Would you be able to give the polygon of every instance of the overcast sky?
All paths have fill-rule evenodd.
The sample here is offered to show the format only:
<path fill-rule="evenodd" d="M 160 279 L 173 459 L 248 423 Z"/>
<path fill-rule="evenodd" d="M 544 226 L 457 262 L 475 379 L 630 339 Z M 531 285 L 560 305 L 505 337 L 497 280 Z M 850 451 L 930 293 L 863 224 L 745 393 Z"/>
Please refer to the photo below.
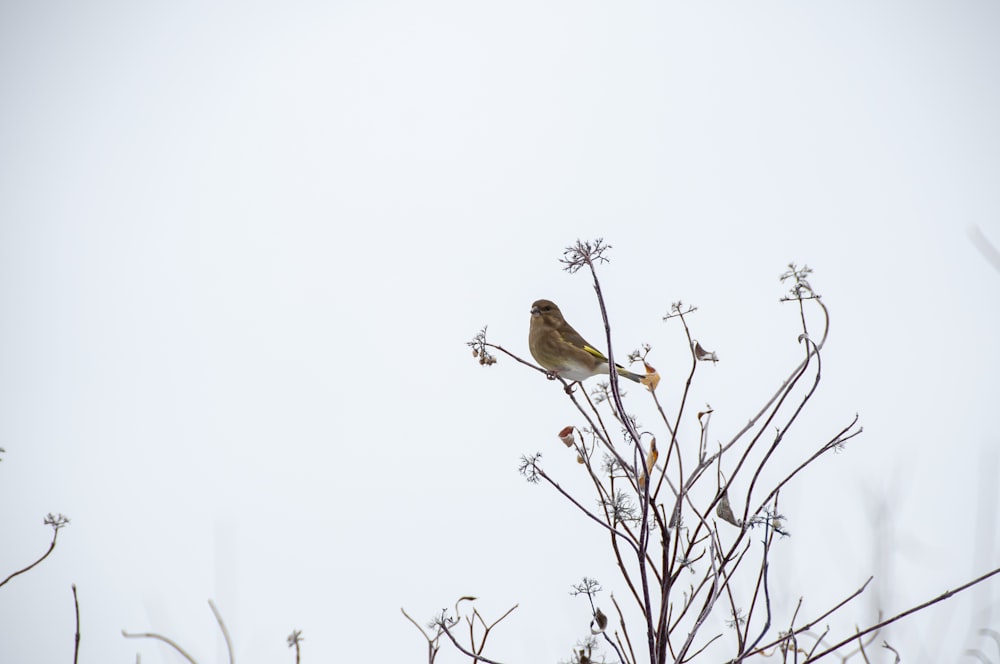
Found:
<path fill-rule="evenodd" d="M 781 494 L 792 537 L 782 541 L 773 589 L 783 611 L 806 594 L 803 612 L 816 616 L 875 573 L 873 597 L 853 604 L 838 634 L 895 612 L 953 587 L 1000 561 L 997 525 L 1000 276 L 969 238 L 970 226 L 1000 246 L 1000 4 L 984 0 L 881 2 L 352 2 L 51 2 L 0 7 L 0 448 L 0 577 L 34 560 L 48 545 L 47 511 L 72 518 L 48 561 L 0 589 L 0 662 L 71 662 L 73 629 L 71 582 L 79 586 L 84 662 L 177 662 L 161 643 L 122 639 L 120 630 L 161 632 L 181 642 L 202 664 L 225 660 L 207 598 L 216 600 L 243 662 L 293 662 L 284 637 L 303 629 L 303 661 L 423 661 L 425 646 L 399 607 L 423 621 L 461 595 L 476 594 L 487 617 L 521 605 L 497 632 L 493 657 L 511 662 L 556 662 L 587 632 L 589 608 L 566 593 L 585 574 L 622 593 L 602 535 L 556 495 L 517 476 L 519 455 L 542 450 L 556 475 L 578 473 L 554 434 L 577 419 L 559 387 L 509 360 L 482 369 L 464 344 L 486 323 L 492 340 L 525 356 L 529 304 L 554 299 L 584 336 L 597 341 L 603 331 L 590 282 L 560 271 L 561 251 L 578 238 L 604 237 L 614 248 L 602 273 L 619 357 L 648 341 L 666 393 L 676 393 L 686 369 L 679 327 L 660 320 L 677 299 L 695 305 L 694 334 L 723 361 L 699 370 L 693 403 L 714 406 L 713 437 L 727 441 L 799 361 L 797 318 L 777 278 L 790 260 L 809 264 L 833 319 L 820 393 L 789 445 L 788 462 L 806 455 L 859 413 L 865 433 Z M 1000 627 L 1000 580 L 884 633 L 912 661 L 953 660 L 980 643 L 974 630 Z M 634 388 L 629 398 L 644 424 L 655 426 L 646 395 Z"/>

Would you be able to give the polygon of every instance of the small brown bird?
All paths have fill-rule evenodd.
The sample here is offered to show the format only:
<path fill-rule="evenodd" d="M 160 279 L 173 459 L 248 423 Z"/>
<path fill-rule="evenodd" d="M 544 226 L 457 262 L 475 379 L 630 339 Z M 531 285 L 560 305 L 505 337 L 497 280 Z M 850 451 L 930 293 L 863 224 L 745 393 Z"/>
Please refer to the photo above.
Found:
<path fill-rule="evenodd" d="M 534 302 L 531 309 L 529 337 L 529 350 L 537 362 L 548 371 L 570 381 L 581 381 L 598 374 L 609 374 L 609 360 L 602 353 L 586 342 L 576 330 L 566 322 L 559 308 L 551 301 L 542 299 Z M 641 382 L 642 377 L 616 364 L 617 374 L 634 382 Z"/>

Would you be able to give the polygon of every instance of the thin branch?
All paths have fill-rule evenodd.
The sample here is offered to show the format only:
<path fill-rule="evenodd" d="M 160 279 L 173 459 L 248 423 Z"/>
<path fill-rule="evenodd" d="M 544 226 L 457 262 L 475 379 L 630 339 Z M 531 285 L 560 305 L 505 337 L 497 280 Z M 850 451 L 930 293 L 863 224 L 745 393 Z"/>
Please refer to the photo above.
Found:
<path fill-rule="evenodd" d="M 505 354 L 514 360 L 539 372 L 547 376 L 552 376 L 553 374 L 545 369 L 523 359 L 499 345 L 484 342 L 483 346 L 495 349 Z M 563 378 L 564 385 L 568 385 Z"/>
<path fill-rule="evenodd" d="M 168 638 L 159 634 L 153 633 L 129 633 L 124 630 L 121 631 L 124 638 L 150 638 L 159 640 L 164 642 L 170 646 L 189 662 L 192 664 L 197 664 L 197 662 L 182 648 L 175 642 Z"/>
<path fill-rule="evenodd" d="M 218 610 L 213 601 L 209 598 L 208 603 L 219 625 L 226 644 L 229 657 L 229 663 L 234 664 L 235 660 L 234 656 L 234 652 L 230 636 L 225 624 Z"/>
<path fill-rule="evenodd" d="M 451 641 L 455 647 L 459 649 L 462 653 L 472 658 L 474 662 L 482 662 L 486 664 L 501 664 L 501 663 L 487 658 L 479 654 L 474 653 L 467 650 L 459 643 L 442 620 L 436 623 L 436 624 Z"/>
<path fill-rule="evenodd" d="M 618 613 L 620 625 L 626 641 L 628 652 L 631 658 L 631 662 L 633 663 L 637 662 L 634 650 L 628 632 L 624 617 L 620 607 L 615 598 L 613 593 L 610 594 L 610 598 Z"/>
<path fill-rule="evenodd" d="M 874 577 L 870 576 L 857 590 L 830 609 L 823 614 L 802 626 L 796 629 L 791 629 L 794 624 L 795 617 L 793 617 L 789 632 L 780 638 L 746 654 L 747 657 L 764 653 L 764 651 L 791 639 L 797 635 L 810 629 L 863 593 Z M 794 613 L 797 615 L 798 611 L 801 606 L 801 597 Z"/>
<path fill-rule="evenodd" d="M 763 585 L 765 600 L 766 616 L 765 623 L 756 640 L 747 647 L 752 650 L 764 637 L 770 629 L 772 618 L 771 602 L 769 593 L 768 578 L 769 565 L 768 560 L 768 555 L 774 535 L 774 530 L 769 524 L 765 526 L 769 530 L 770 538 L 766 538 L 764 554 L 763 553 L 764 561 L 762 567 Z M 747 632 L 749 632 L 750 624 L 750 616 L 747 617 Z M 755 594 L 754 602 L 756 602 L 756 592 Z"/>
<path fill-rule="evenodd" d="M 717 634 L 711 638 L 700 648 L 687 657 L 683 662 L 689 662 L 696 658 L 699 654 L 708 648 L 712 643 L 721 638 L 722 634 Z"/>
<path fill-rule="evenodd" d="M 822 365 L 821 356 L 817 348 L 814 352 L 816 362 L 816 366 L 814 382 L 786 422 L 777 433 L 774 441 L 761 460 L 753 475 L 747 491 L 745 509 L 743 520 L 747 520 L 752 499 L 753 491 L 765 465 L 784 438 L 786 434 L 802 412 L 817 389 L 821 379 Z M 808 360 L 810 353 L 811 343 L 806 337 L 805 342 L 807 350 L 806 355 Z"/>
<path fill-rule="evenodd" d="M 934 604 L 947 599 L 987 579 L 1000 573 L 999 567 L 955 589 L 947 591 L 936 597 L 917 606 L 911 608 L 866 629 L 853 636 L 847 638 L 814 656 L 809 658 L 806 662 L 816 661 L 865 634 L 878 630 L 907 616 L 922 610 Z"/>
<path fill-rule="evenodd" d="M 503 620 L 507 617 L 515 610 L 519 607 L 519 604 L 516 604 L 507 611 L 492 623 L 485 628 L 488 633 L 492 629 Z"/>
<path fill-rule="evenodd" d="M 774 403 L 793 387 L 808 364 L 810 358 L 806 358 L 797 365 L 770 398 L 727 443 L 721 446 L 719 450 L 703 461 L 694 470 L 686 483 L 685 488 L 692 486 L 699 476 L 715 461 L 715 457 L 720 455 L 735 445 L 771 408 Z M 821 309 L 824 316 L 824 329 L 821 339 L 814 346 L 815 352 L 820 351 L 825 345 L 829 330 L 829 313 L 825 306 L 819 298 L 813 300 Z"/>
<path fill-rule="evenodd" d="M 883 641 L 882 647 L 889 650 L 894 653 L 895 657 L 893 664 L 900 664 L 901 658 L 899 652 L 894 648 L 887 642 Z"/>
<path fill-rule="evenodd" d="M 646 562 L 649 532 L 650 483 L 648 479 L 640 486 L 640 498 L 641 524 L 639 530 L 639 546 L 636 552 L 638 561 L 643 603 L 643 613 L 647 623 L 647 637 L 651 661 L 656 661 L 656 645 L 655 638 L 656 632 L 653 625 L 653 613 Z M 612 401 L 629 436 L 636 443 L 635 448 L 640 457 L 640 466 L 645 472 L 647 455 L 638 441 L 640 437 L 632 420 L 626 414 L 620 391 L 619 378 L 615 370 L 610 323 L 599 281 L 592 260 L 588 257 L 586 262 L 592 274 L 595 290 L 605 327 L 608 350 L 609 373 Z"/>
<path fill-rule="evenodd" d="M 754 515 L 759 514 L 766 504 L 790 481 L 801 471 L 821 456 L 826 453 L 841 446 L 846 442 L 859 435 L 863 432 L 862 428 L 848 434 L 847 432 L 857 424 L 859 417 L 857 413 L 850 424 L 845 427 L 835 436 L 789 474 L 777 485 L 772 490 L 764 499 L 761 504 L 754 513 Z"/>
<path fill-rule="evenodd" d="M 301 630 L 293 630 L 286 640 L 289 646 L 295 648 L 295 664 L 300 664 L 301 658 L 301 643 L 304 639 Z M 431 662 L 433 662 L 432 658 Z"/>
<path fill-rule="evenodd" d="M 829 626 L 826 626 L 822 634 L 821 633 L 812 647 L 806 655 L 806 661 L 810 659 L 817 649 L 823 642 L 830 630 Z M 796 654 L 796 660 L 797 658 L 797 653 Z"/>
<path fill-rule="evenodd" d="M 718 551 L 716 542 L 717 536 L 717 531 L 710 542 L 710 560 L 712 568 L 711 573 L 711 589 L 705 599 L 704 604 L 688 634 L 675 659 L 676 664 L 686 661 L 685 656 L 692 645 L 694 638 L 709 615 L 722 591 L 723 585 L 729 582 L 728 578 L 722 580 L 722 570 L 717 564 Z"/>
<path fill-rule="evenodd" d="M 566 491 L 546 473 L 539 465 L 533 464 L 534 468 L 538 475 L 544 479 L 561 494 L 583 512 L 586 516 L 625 541 L 638 553 L 636 546 L 629 537 L 624 534 L 603 521 L 591 512 Z"/>
<path fill-rule="evenodd" d="M 49 556 L 54 549 L 56 545 L 58 533 L 61 528 L 69 523 L 69 519 L 61 514 L 53 516 L 50 512 L 45 518 L 44 523 L 53 527 L 53 537 L 48 549 L 38 560 L 24 568 L 11 574 L 0 583 L 0 588 L 15 577 L 29 571 L 39 564 Z"/>
<path fill-rule="evenodd" d="M 433 664 L 437 653 L 440 647 L 438 643 L 440 633 L 433 640 L 416 621 L 401 607 L 400 609 L 402 613 L 421 633 L 427 641 L 428 645 L 428 664 Z M 298 664 L 298 656 L 297 658 L 297 664 Z"/>
<path fill-rule="evenodd" d="M 71 584 L 74 601 L 76 627 L 75 631 L 74 654 L 73 663 L 77 664 L 78 660 L 79 649 L 81 636 L 80 635 L 80 618 L 76 584 Z"/>
<path fill-rule="evenodd" d="M 401 607 L 400 610 L 403 615 L 418 629 L 425 638 L 429 641 L 432 640 L 427 635 L 423 628 Z"/>

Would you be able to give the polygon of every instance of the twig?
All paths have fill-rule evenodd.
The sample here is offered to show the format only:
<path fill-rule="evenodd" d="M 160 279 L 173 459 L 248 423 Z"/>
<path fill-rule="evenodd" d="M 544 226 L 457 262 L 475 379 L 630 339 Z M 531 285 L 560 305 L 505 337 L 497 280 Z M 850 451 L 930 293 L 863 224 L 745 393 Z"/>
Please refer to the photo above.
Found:
<path fill-rule="evenodd" d="M 808 358 L 798 364 L 770 398 L 729 441 L 720 447 L 719 451 L 702 461 L 692 472 L 684 488 L 692 486 L 699 476 L 714 462 L 716 457 L 727 451 L 737 443 L 748 431 L 752 429 L 769 410 L 774 403 L 785 394 L 786 390 L 790 390 L 798 380 L 801 373 L 809 363 Z M 829 330 L 829 313 L 822 301 L 817 298 L 815 302 L 822 310 L 824 317 L 824 330 L 820 341 L 813 346 L 817 352 L 823 348 L 827 339 Z"/>
<path fill-rule="evenodd" d="M 794 624 L 795 617 L 793 617 L 789 632 L 780 638 L 746 654 L 746 657 L 761 654 L 766 650 L 793 638 L 797 635 L 810 629 L 815 625 L 844 606 L 853 599 L 862 594 L 874 577 L 870 576 L 861 587 L 823 614 L 814 619 L 803 626 L 796 629 L 791 629 Z M 798 611 L 801 606 L 801 597 L 794 613 L 797 615 Z"/>
<path fill-rule="evenodd" d="M 590 270 L 604 325 L 608 351 L 609 373 L 612 401 L 629 436 L 636 444 L 635 448 L 640 457 L 641 468 L 646 469 L 646 453 L 638 443 L 640 437 L 631 418 L 627 416 L 620 392 L 619 377 L 615 369 L 610 322 L 594 264 L 594 259 L 605 260 L 601 253 L 601 240 L 597 240 L 594 247 L 587 243 L 578 242 L 574 248 L 570 248 L 567 252 L 575 252 Z M 656 632 L 652 620 L 652 599 L 650 595 L 648 575 L 646 564 L 649 530 L 650 483 L 647 479 L 640 488 L 640 500 L 641 522 L 639 530 L 639 545 L 637 553 L 643 602 L 643 613 L 647 623 L 648 644 L 651 662 L 657 660 Z"/>
<path fill-rule="evenodd" d="M 442 620 L 436 623 L 437 625 L 443 632 L 462 653 L 472 658 L 474 662 L 482 662 L 486 664 L 501 664 L 501 663 L 487 658 L 479 654 L 474 653 L 467 650 L 459 643 Z"/>
<path fill-rule="evenodd" d="M 484 630 L 476 654 L 476 658 L 481 658 L 481 654 L 485 648 L 487 640 L 492 629 L 518 608 L 519 604 L 515 604 L 491 624 L 487 625 L 481 615 L 476 608 L 473 608 L 473 613 L 472 618 L 467 617 L 470 633 L 470 641 L 471 647 L 476 648 L 474 634 L 474 619 L 478 619 Z M 456 612 L 457 610 L 457 602 L 456 604 Z"/>
<path fill-rule="evenodd" d="M 484 346 L 497 350 L 505 354 L 514 360 L 531 368 L 547 376 L 552 375 L 549 371 L 523 359 L 504 348 L 502 346 L 490 343 L 483 343 Z M 567 384 L 564 379 L 564 384 Z"/>
<path fill-rule="evenodd" d="M 50 513 L 45 518 L 44 523 L 53 527 L 53 537 L 48 549 L 38 560 L 24 568 L 11 574 L 0 583 L 1 587 L 18 575 L 28 572 L 48 557 L 54 549 L 56 545 L 58 533 L 61 528 L 69 524 L 69 519 L 61 514 L 53 515 Z"/>
<path fill-rule="evenodd" d="M 720 633 L 712 637 L 700 648 L 696 651 L 692 653 L 683 661 L 685 662 L 689 662 L 695 659 L 698 655 L 709 647 L 712 643 L 721 638 L 722 634 Z"/>
<path fill-rule="evenodd" d="M 77 664 L 79 651 L 80 639 L 80 619 L 76 585 L 72 584 L 72 590 L 74 601 L 75 614 L 76 628 L 75 633 L 74 656 L 73 663 Z"/>
<path fill-rule="evenodd" d="M 428 664 L 433 664 L 437 653 L 440 647 L 438 643 L 440 633 L 434 638 L 429 637 L 422 627 L 402 608 L 400 609 L 403 614 L 421 633 L 428 642 Z"/>
<path fill-rule="evenodd" d="M 628 652 L 631 657 L 631 662 L 634 663 L 637 661 L 633 647 L 628 632 L 624 617 L 620 607 L 615 598 L 613 592 L 610 597 L 610 598 L 618 613 L 620 625 L 626 641 Z"/>
<path fill-rule="evenodd" d="M 761 571 L 758 580 L 758 589 L 762 579 L 764 592 L 766 614 L 765 623 L 756 640 L 745 647 L 746 650 L 752 650 L 757 646 L 771 628 L 772 614 L 768 582 L 769 562 L 768 558 L 775 532 L 770 520 L 765 524 L 766 532 L 763 544 L 764 548 Z M 745 634 L 749 634 L 753 610 L 756 605 L 758 595 L 756 589 L 750 610 L 748 613 Z M 777 496 L 775 496 L 773 511 L 777 512 Z M 741 657 L 736 661 L 742 661 Z"/>
<path fill-rule="evenodd" d="M 192 664 L 197 664 L 197 662 L 182 648 L 176 643 L 167 637 L 154 633 L 129 633 L 124 630 L 121 631 L 124 638 L 150 638 L 160 640 L 166 643 L 179 653 L 183 657 Z"/>
<path fill-rule="evenodd" d="M 295 660 L 296 664 L 300 664 L 301 653 L 300 644 L 304 639 L 301 630 L 293 630 L 291 634 L 287 638 L 288 645 L 295 648 L 296 659 Z"/>
<path fill-rule="evenodd" d="M 554 488 L 588 517 L 615 535 L 626 541 L 633 550 L 639 552 L 632 540 L 632 539 L 605 522 L 591 512 L 578 501 L 549 476 L 545 472 L 537 463 L 532 463 L 537 474 L 548 482 Z"/>
<path fill-rule="evenodd" d="M 711 573 L 711 589 L 705 599 L 704 604 L 688 634 L 675 659 L 676 664 L 686 661 L 685 656 L 692 645 L 695 637 L 703 624 L 710 614 L 718 598 L 722 591 L 723 585 L 730 583 L 728 578 L 722 579 L 722 571 L 717 564 L 717 532 L 710 542 L 710 560 L 712 568 Z M 706 579 L 710 574 L 706 572 Z"/>
<path fill-rule="evenodd" d="M 225 624 L 218 610 L 213 601 L 209 598 L 208 603 L 219 625 L 226 644 L 229 657 L 230 664 L 235 664 L 234 652 L 230 636 Z"/>
<path fill-rule="evenodd" d="M 938 596 L 919 605 L 911 608 L 866 629 L 853 636 L 847 638 L 814 656 L 809 658 L 806 662 L 816 661 L 858 638 L 873 631 L 880 629 L 905 617 L 951 597 L 987 579 L 1000 573 L 999 567 L 955 589 L 947 591 Z"/>

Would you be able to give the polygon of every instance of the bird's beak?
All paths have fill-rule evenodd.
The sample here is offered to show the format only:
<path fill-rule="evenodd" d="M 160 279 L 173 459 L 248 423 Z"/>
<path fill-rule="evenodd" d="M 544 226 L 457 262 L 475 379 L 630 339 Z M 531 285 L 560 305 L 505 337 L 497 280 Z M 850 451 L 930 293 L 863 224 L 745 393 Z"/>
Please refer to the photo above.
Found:
<path fill-rule="evenodd" d="M 535 306 L 533 306 L 530 311 L 531 315 L 534 316 L 538 316 L 540 315 L 540 311 L 539 307 Z"/>

